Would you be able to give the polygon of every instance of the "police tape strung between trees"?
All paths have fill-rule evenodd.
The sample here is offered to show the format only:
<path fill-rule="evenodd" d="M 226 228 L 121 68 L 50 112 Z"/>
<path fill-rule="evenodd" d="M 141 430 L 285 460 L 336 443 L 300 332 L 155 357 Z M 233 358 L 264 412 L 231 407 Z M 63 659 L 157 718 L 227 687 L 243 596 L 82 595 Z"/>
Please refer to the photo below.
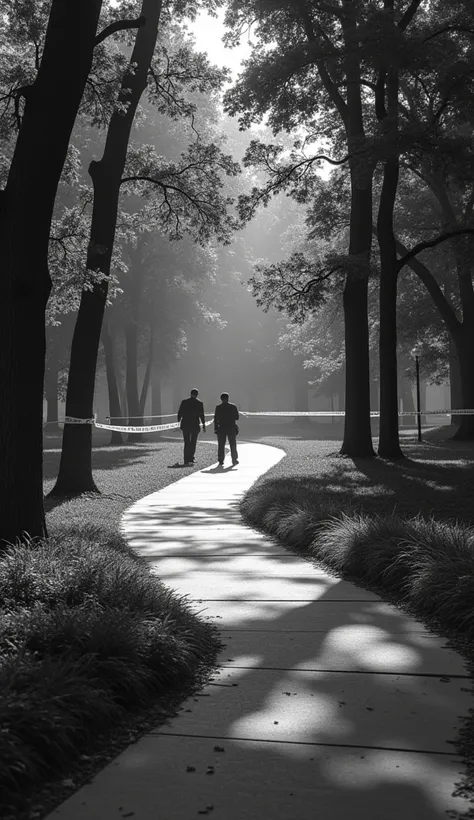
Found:
<path fill-rule="evenodd" d="M 82 419 L 71 417 L 66 417 L 60 424 L 91 424 L 97 428 L 112 431 L 142 433 L 158 432 L 166 430 L 179 429 L 179 422 L 175 422 L 158 425 L 151 425 L 135 427 L 131 426 L 109 424 L 97 422 L 96 417 L 89 419 Z M 297 417 L 344 417 L 346 411 L 260 411 L 256 412 L 246 411 L 240 411 L 240 415 L 246 417 L 284 417 L 288 418 Z M 399 412 L 398 416 L 411 416 L 460 415 L 474 415 L 474 409 L 438 409 L 426 411 L 407 411 Z M 371 417 L 376 418 L 380 416 L 379 411 L 371 411 Z M 213 414 L 205 414 L 211 418 Z"/>

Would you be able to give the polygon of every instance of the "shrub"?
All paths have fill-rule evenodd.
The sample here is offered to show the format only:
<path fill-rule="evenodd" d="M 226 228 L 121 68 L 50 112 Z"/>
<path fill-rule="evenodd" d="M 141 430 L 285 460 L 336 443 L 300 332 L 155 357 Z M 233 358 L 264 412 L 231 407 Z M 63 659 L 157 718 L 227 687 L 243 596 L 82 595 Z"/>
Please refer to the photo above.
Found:
<path fill-rule="evenodd" d="M 446 630 L 474 639 L 474 528 L 464 524 L 439 521 L 432 517 L 426 519 L 419 515 L 410 519 L 391 514 L 385 516 L 358 511 L 349 502 L 337 507 L 333 500 L 309 490 L 304 479 L 270 479 L 251 489 L 241 502 L 241 511 L 245 520 L 269 533 L 291 548 L 304 552 L 335 574 L 377 591 L 408 607 L 413 614 Z"/>
<path fill-rule="evenodd" d="M 214 628 L 198 619 L 184 600 L 166 588 L 116 533 L 90 526 L 77 531 L 65 530 L 44 541 L 13 545 L 0 559 L 0 604 L 3 610 L 0 631 L 0 779 L 0 804 L 17 806 L 43 778 L 67 771 L 73 759 L 97 740 L 97 734 L 109 732 L 124 712 L 144 706 L 152 696 L 189 681 L 204 660 L 212 660 L 219 646 Z"/>

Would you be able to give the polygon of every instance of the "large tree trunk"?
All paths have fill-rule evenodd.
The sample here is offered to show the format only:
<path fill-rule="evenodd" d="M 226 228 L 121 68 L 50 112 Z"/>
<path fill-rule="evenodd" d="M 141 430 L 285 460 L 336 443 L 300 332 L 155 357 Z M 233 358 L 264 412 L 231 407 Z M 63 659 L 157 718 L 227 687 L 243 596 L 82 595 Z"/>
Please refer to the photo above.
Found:
<path fill-rule="evenodd" d="M 474 361 L 473 357 L 474 343 L 474 329 L 463 324 L 461 333 L 455 340 L 458 355 L 461 378 L 462 404 L 462 409 L 474 409 Z M 457 440 L 474 440 L 474 415 L 462 415 L 460 418 L 460 425 L 453 438 Z"/>
<path fill-rule="evenodd" d="M 379 348 L 380 376 L 380 420 L 378 454 L 382 457 L 396 459 L 403 457 L 399 442 L 397 353 L 397 281 L 399 268 L 394 230 L 394 211 L 399 179 L 398 131 L 399 81 L 397 69 L 384 65 L 385 55 L 381 55 L 381 65 L 375 91 L 375 112 L 386 140 L 396 143 L 385 161 L 382 188 L 380 198 L 377 223 L 377 234 L 381 260 L 379 301 L 380 313 Z M 394 33 L 396 29 L 393 0 L 385 0 L 384 9 L 390 15 Z"/>
<path fill-rule="evenodd" d="M 344 437 L 340 453 L 354 457 L 370 457 L 374 455 L 372 443 L 370 417 L 368 304 L 368 276 L 355 272 L 349 272 L 346 279 L 343 298 L 345 335 L 345 412 Z M 367 234 L 371 235 L 372 213 L 372 186 L 358 188 L 355 181 L 352 181 L 351 224 L 349 253 L 369 262 L 370 244 Z"/>
<path fill-rule="evenodd" d="M 101 0 L 53 0 L 40 67 L 35 82 L 25 93 L 26 103 L 5 190 L 1 194 L 0 211 L 1 297 L 0 304 L 0 493 L 2 508 L 0 519 L 0 542 L 13 542 L 25 533 L 33 537 L 46 535 L 43 501 L 42 466 L 43 403 L 45 348 L 45 309 L 50 290 L 50 280 L 47 262 L 50 227 L 56 193 L 74 123 L 91 65 Z"/>
<path fill-rule="evenodd" d="M 109 276 L 117 218 L 120 186 L 125 164 L 129 139 L 136 110 L 141 96 L 146 87 L 148 70 L 155 49 L 161 6 L 161 0 L 143 0 L 141 14 L 146 23 L 138 30 L 130 62 L 135 70 L 125 73 L 118 101 L 126 105 L 126 110 L 116 107 L 110 121 L 103 156 L 99 162 L 92 162 L 89 169 L 94 189 L 94 199 L 87 267 Z M 72 343 L 66 406 L 66 414 L 80 418 L 92 418 L 95 377 L 99 342 L 109 282 L 105 280 L 91 290 L 83 291 Z M 98 492 L 92 476 L 92 433 L 90 424 L 65 424 L 59 476 L 51 495 L 77 494 L 87 491 Z"/>
<path fill-rule="evenodd" d="M 108 322 L 104 321 L 101 338 L 104 350 L 108 391 L 110 423 L 120 425 L 121 421 L 120 416 L 122 415 L 121 410 L 119 392 L 116 373 L 113 337 L 110 326 Z M 110 445 L 120 445 L 123 443 L 122 434 L 118 431 L 111 431 Z"/>
<path fill-rule="evenodd" d="M 395 239 L 393 229 L 393 210 L 398 183 L 398 158 L 391 158 L 386 161 L 378 217 L 378 237 L 381 261 L 379 302 L 380 306 L 379 356 L 380 366 L 380 420 L 378 454 L 383 458 L 397 459 L 403 456 L 399 441 L 398 402 L 397 345 L 397 289 L 398 267 Z"/>
<path fill-rule="evenodd" d="M 351 197 L 349 255 L 358 262 L 357 269 L 348 270 L 343 297 L 345 334 L 346 381 L 345 394 L 345 413 L 344 434 L 341 453 L 353 457 L 374 457 L 371 433 L 370 412 L 370 387 L 368 312 L 368 276 L 372 239 L 372 190 L 373 168 L 368 157 L 360 156 L 361 149 L 368 144 L 365 139 L 361 92 L 360 54 L 354 45 L 357 39 L 357 10 L 356 5 L 345 3 L 345 16 L 341 20 L 345 45 L 345 78 L 347 82 L 345 120 L 348 150 L 350 155 Z"/>

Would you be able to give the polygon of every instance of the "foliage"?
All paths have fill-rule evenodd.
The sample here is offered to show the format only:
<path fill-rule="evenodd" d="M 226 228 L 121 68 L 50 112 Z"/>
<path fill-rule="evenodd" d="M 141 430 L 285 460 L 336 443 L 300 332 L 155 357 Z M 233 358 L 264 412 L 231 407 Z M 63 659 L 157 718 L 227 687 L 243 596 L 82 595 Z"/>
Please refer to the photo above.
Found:
<path fill-rule="evenodd" d="M 2 610 L 2 651 L 0 655 L 0 711 L 3 730 L 0 746 L 2 807 L 19 808 L 27 799 L 29 791 L 48 778 L 67 771 L 76 757 L 97 745 L 98 735 L 108 733 L 127 711 L 134 711 L 161 692 L 181 685 L 195 675 L 200 664 L 213 656 L 217 644 L 212 628 L 197 619 L 184 601 L 166 588 L 141 560 L 132 553 L 119 536 L 90 525 L 74 530 L 67 530 L 34 545 L 23 543 L 10 548 L 0 561 L 0 595 Z"/>
<path fill-rule="evenodd" d="M 232 233 L 239 225 L 228 211 L 233 198 L 220 194 L 223 187 L 221 172 L 234 177 L 240 168 L 230 157 L 223 154 L 219 147 L 213 144 L 205 145 L 196 140 L 182 154 L 179 163 L 166 161 L 163 157 L 158 156 L 152 146 L 131 147 L 128 153 L 126 170 L 121 184 L 127 184 L 132 194 L 143 197 L 147 200 L 146 218 L 155 223 L 160 230 L 174 239 L 181 239 L 187 232 L 203 245 L 214 236 L 220 241 L 228 242 Z"/>

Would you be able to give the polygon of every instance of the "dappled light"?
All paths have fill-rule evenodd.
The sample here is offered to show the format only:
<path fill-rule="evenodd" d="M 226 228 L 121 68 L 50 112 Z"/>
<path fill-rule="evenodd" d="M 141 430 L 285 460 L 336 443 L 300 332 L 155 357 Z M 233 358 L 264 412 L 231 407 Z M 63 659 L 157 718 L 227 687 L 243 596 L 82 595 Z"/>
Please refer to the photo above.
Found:
<path fill-rule="evenodd" d="M 174 720 L 151 733 L 136 750 L 130 749 L 117 763 L 123 774 L 120 800 L 128 800 L 127 771 L 134 771 L 134 788 L 146 783 L 159 756 L 163 781 L 159 797 L 167 801 L 167 778 L 174 769 L 174 748 L 180 750 L 188 801 L 197 799 L 197 792 L 208 795 L 208 802 L 219 799 L 205 773 L 213 772 L 220 791 L 230 777 L 244 779 L 244 793 L 237 799 L 238 811 L 247 811 L 252 794 L 252 809 L 264 816 L 266 772 L 271 772 L 271 804 L 290 808 L 292 797 L 298 796 L 298 814 L 305 819 L 312 816 L 312 799 L 318 795 L 318 805 L 331 820 L 346 817 L 348 802 L 354 812 L 370 813 L 375 801 L 389 799 L 390 811 L 382 816 L 395 820 L 408 804 L 416 811 L 417 820 L 441 820 L 447 807 L 458 805 L 450 793 L 460 765 L 447 742 L 455 737 L 458 717 L 471 704 L 466 689 L 469 678 L 461 659 L 426 628 L 374 594 L 327 573 L 323 569 L 288 553 L 281 546 L 240 522 L 235 497 L 238 479 L 227 474 L 228 488 L 220 485 L 211 501 L 213 475 L 204 469 L 133 505 L 124 516 L 123 527 L 130 542 L 165 583 L 187 595 L 192 609 L 219 628 L 224 646 L 219 657 L 219 667 L 203 690 L 185 703 Z M 242 444 L 240 486 L 263 455 L 258 445 Z M 178 796 L 175 811 L 183 810 Z M 104 770 L 102 784 L 111 776 Z"/>

